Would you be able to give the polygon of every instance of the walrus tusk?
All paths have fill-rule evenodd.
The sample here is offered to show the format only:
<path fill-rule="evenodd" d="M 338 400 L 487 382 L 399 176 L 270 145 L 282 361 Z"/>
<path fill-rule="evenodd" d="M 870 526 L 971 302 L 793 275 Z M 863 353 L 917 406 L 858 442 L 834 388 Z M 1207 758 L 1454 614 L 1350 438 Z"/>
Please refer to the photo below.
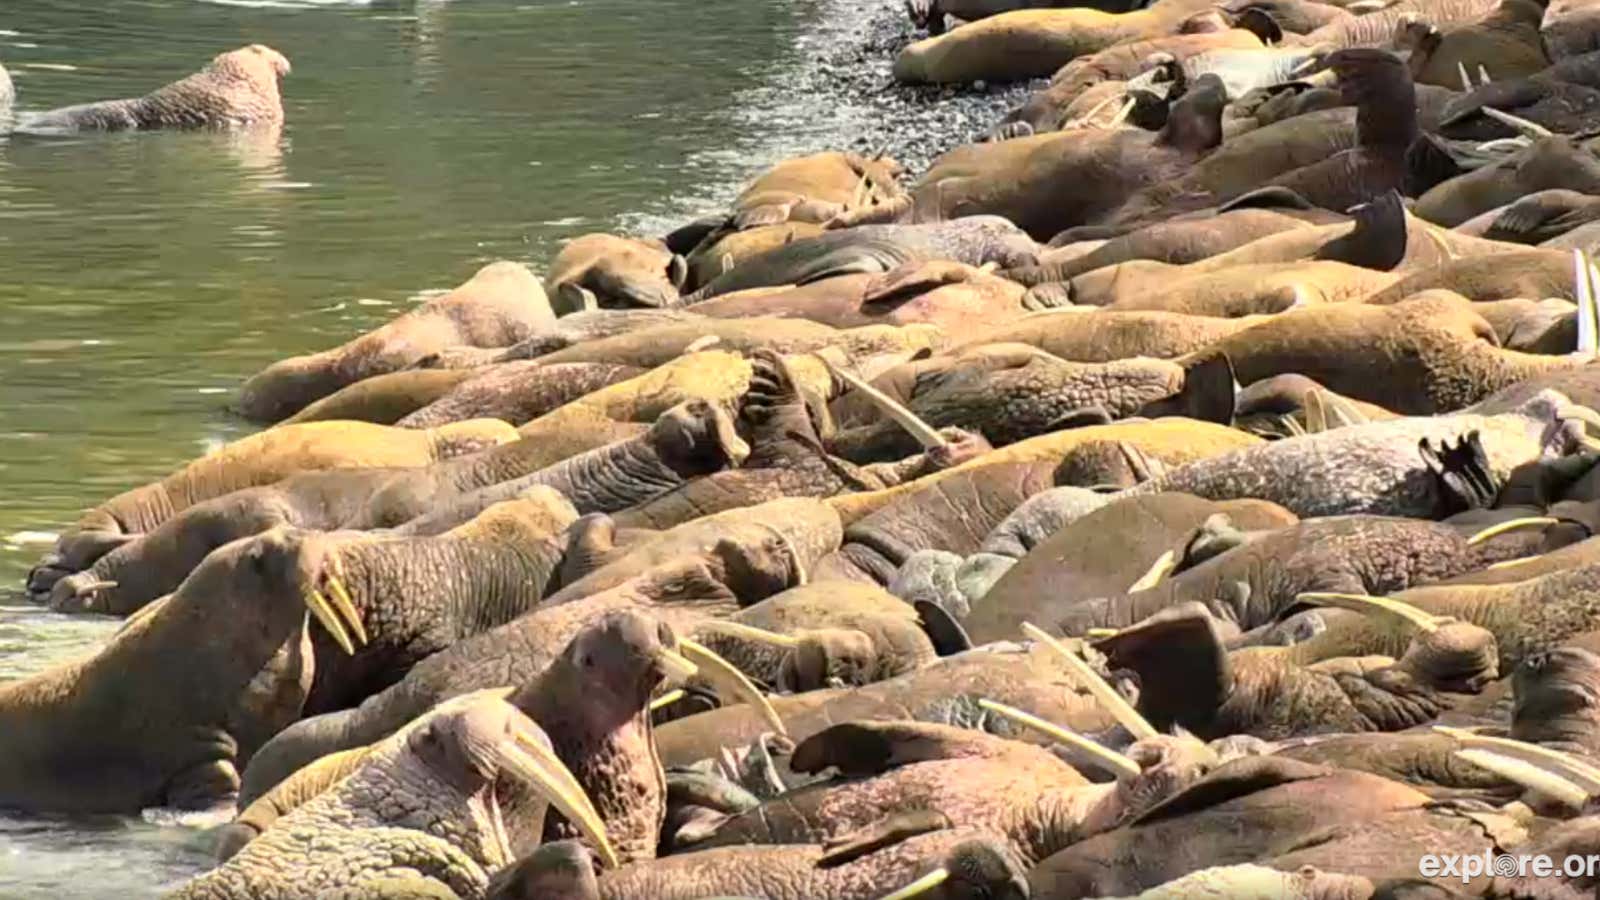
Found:
<path fill-rule="evenodd" d="M 949 872 L 947 868 L 941 866 L 910 883 L 878 899 L 881 900 L 909 900 L 941 886 L 949 877 Z"/>
<path fill-rule="evenodd" d="M 1579 786 L 1561 777 L 1520 759 L 1480 749 L 1467 749 L 1454 752 L 1453 756 L 1478 766 L 1521 786 L 1557 800 L 1575 809 L 1582 809 L 1589 795 Z"/>
<path fill-rule="evenodd" d="M 1115 636 L 1120 633 L 1120 629 L 1110 628 L 1098 628 L 1093 628 L 1087 629 L 1084 636 L 1088 639 L 1093 640 L 1103 640 Z"/>
<path fill-rule="evenodd" d="M 1475 546 L 1502 534 L 1526 528 L 1546 527 L 1560 523 L 1558 519 L 1542 516 L 1517 518 L 1492 525 L 1478 532 L 1470 537 L 1467 542 L 1468 546 Z"/>
<path fill-rule="evenodd" d="M 1541 554 L 1500 561 L 1487 566 L 1485 570 L 1496 570 L 1518 566 L 1526 564 L 1542 558 Z"/>
<path fill-rule="evenodd" d="M 328 598 L 335 606 L 336 610 L 349 622 L 357 645 L 365 645 L 369 640 L 362 618 L 345 586 L 345 573 L 341 557 L 336 553 L 329 556 L 330 568 L 328 583 L 329 594 Z"/>
<path fill-rule="evenodd" d="M 118 582 L 113 580 L 97 580 L 78 586 L 74 591 L 74 596 L 79 599 L 86 594 L 96 591 L 114 589 L 118 587 Z"/>
<path fill-rule="evenodd" d="M 779 633 L 736 622 L 724 620 L 712 620 L 704 623 L 697 628 L 702 634 L 719 632 L 734 637 L 780 647 L 791 648 L 799 646 L 800 640 L 789 635 Z"/>
<path fill-rule="evenodd" d="M 1581 439 L 1585 450 L 1600 451 L 1600 442 L 1589 435 L 1594 431 L 1600 430 L 1600 413 L 1587 407 L 1574 403 L 1570 403 L 1561 410 L 1560 415 L 1561 419 L 1573 419 L 1585 425 L 1585 436 Z"/>
<path fill-rule="evenodd" d="M 1510 138 L 1500 138 L 1480 143 L 1475 147 L 1479 152 L 1490 153 L 1503 153 L 1511 154 L 1531 146 L 1531 142 L 1527 138 L 1521 137 L 1514 137 Z"/>
<path fill-rule="evenodd" d="M 1107 127 L 1108 129 L 1120 127 L 1126 121 L 1137 102 L 1135 98 L 1129 98 L 1124 103 Z"/>
<path fill-rule="evenodd" d="M 697 665 L 675 650 L 663 646 L 658 648 L 655 654 L 656 660 L 664 671 L 668 682 L 676 684 L 681 683 L 698 674 L 699 670 Z"/>
<path fill-rule="evenodd" d="M 1573 252 L 1575 292 L 1577 301 L 1577 332 L 1575 354 L 1592 359 L 1600 350 L 1600 309 L 1597 304 L 1593 267 L 1582 250 L 1575 248 Z"/>
<path fill-rule="evenodd" d="M 687 694 L 683 689 L 678 688 L 667 692 L 659 697 L 651 700 L 648 706 L 649 711 L 654 712 L 666 707 L 682 699 Z"/>
<path fill-rule="evenodd" d="M 1132 759 L 1053 723 L 1016 708 L 984 698 L 979 698 L 978 703 L 981 708 L 1033 729 L 1087 754 L 1119 776 L 1135 777 L 1142 771 L 1139 765 Z"/>
<path fill-rule="evenodd" d="M 1348 399 L 1323 391 L 1318 393 L 1326 403 L 1329 414 L 1337 423 L 1337 427 L 1343 427 L 1370 423 L 1370 418 L 1353 405 Z"/>
<path fill-rule="evenodd" d="M 1083 660 L 1055 638 L 1032 623 L 1024 622 L 1021 627 L 1025 635 L 1046 645 L 1060 656 L 1074 677 L 1107 711 L 1120 724 L 1137 740 L 1156 736 L 1160 733 L 1130 705 Z"/>
<path fill-rule="evenodd" d="M 1469 93 L 1474 89 L 1473 84 L 1463 62 L 1458 60 L 1457 65 L 1458 73 L 1464 92 Z"/>
<path fill-rule="evenodd" d="M 1312 56 L 1298 63 L 1290 70 L 1289 75 L 1293 78 L 1313 70 L 1323 62 L 1319 57 Z"/>
<path fill-rule="evenodd" d="M 1485 105 L 1481 110 L 1484 114 L 1504 124 L 1517 129 L 1529 137 L 1540 138 L 1554 135 L 1548 128 L 1531 121 Z"/>
<path fill-rule="evenodd" d="M 1538 766 L 1574 784 L 1591 796 L 1600 794 L 1600 769 L 1575 756 L 1536 744 L 1509 738 L 1480 735 L 1463 729 L 1446 726 L 1433 726 L 1435 731 L 1454 738 L 1467 749 L 1488 751 Z"/>
<path fill-rule="evenodd" d="M 1092 121 L 1094 116 L 1100 112 L 1107 106 L 1115 101 L 1115 97 L 1108 96 L 1097 103 L 1085 114 L 1062 123 L 1058 130 L 1065 130 L 1075 127 L 1079 127 Z"/>
<path fill-rule="evenodd" d="M 1490 76 L 1485 66 L 1480 63 L 1477 68 L 1477 70 L 1479 77 L 1480 85 L 1488 85 L 1492 83 Z"/>
<path fill-rule="evenodd" d="M 513 732 L 514 743 L 504 754 L 509 767 L 526 779 L 542 788 L 549 801 L 594 845 L 604 868 L 619 868 L 620 862 L 608 839 L 602 818 L 576 778 L 540 735 L 528 732 L 525 728 L 515 728 Z"/>
<path fill-rule="evenodd" d="M 700 668 L 702 676 L 718 688 L 720 694 L 726 691 L 725 699 L 736 698 L 752 705 L 772 729 L 781 736 L 788 736 L 787 730 L 781 718 L 764 695 L 751 683 L 741 671 L 708 648 L 690 639 L 682 638 L 678 642 L 685 655 Z"/>
<path fill-rule="evenodd" d="M 1415 627 L 1424 633 L 1432 633 L 1438 630 L 1444 620 L 1407 603 L 1386 597 L 1357 594 L 1326 592 L 1307 592 L 1296 595 L 1295 602 L 1338 608 L 1365 614 L 1379 612 L 1387 614 Z"/>
<path fill-rule="evenodd" d="M 949 446 L 949 442 L 935 429 L 917 416 L 908 408 L 894 400 L 864 380 L 825 359 L 825 363 L 833 374 L 852 388 L 861 392 L 877 407 L 909 433 L 925 449 Z"/>
<path fill-rule="evenodd" d="M 318 590 L 311 588 L 302 593 L 302 600 L 310 612 L 330 635 L 335 642 L 347 655 L 354 655 L 355 646 L 348 631 L 325 596 Z"/>
<path fill-rule="evenodd" d="M 1314 390 L 1307 393 L 1303 398 L 1304 413 L 1306 420 L 1306 431 L 1313 434 L 1328 431 L 1327 412 L 1318 391 Z"/>
<path fill-rule="evenodd" d="M 1152 588 L 1159 584 L 1169 574 L 1176 568 L 1178 560 L 1175 551 L 1169 549 L 1158 557 L 1147 572 L 1129 586 L 1127 593 L 1132 593 Z"/>

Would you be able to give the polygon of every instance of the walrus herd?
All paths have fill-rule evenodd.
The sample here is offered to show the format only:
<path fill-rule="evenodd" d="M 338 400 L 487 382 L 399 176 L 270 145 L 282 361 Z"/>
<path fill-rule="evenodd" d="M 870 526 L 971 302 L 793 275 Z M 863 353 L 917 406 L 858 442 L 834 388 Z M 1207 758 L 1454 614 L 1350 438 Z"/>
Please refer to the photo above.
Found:
<path fill-rule="evenodd" d="M 892 73 L 907 83 L 1052 79 L 976 143 L 954 147 L 915 177 L 887 156 L 829 150 L 786 160 L 761 173 L 726 207 L 662 236 L 588 234 L 568 241 L 537 277 L 521 262 L 492 261 L 459 286 L 344 344 L 272 364 L 244 382 L 232 408 L 264 429 L 89 509 L 27 577 L 28 596 L 61 612 L 126 618 L 97 654 L 0 686 L 0 806 L 37 814 L 226 808 L 233 820 L 208 834 L 218 865 L 175 890 L 180 898 L 785 898 L 1560 898 L 1592 896 L 1600 882 L 1600 304 L 1600 4 L 1585 0 L 1164 0 L 1068 6 L 1036 0 L 914 0 L 908 12 L 930 35 L 903 49 Z M 145 97 L 17 116 L 30 132 L 277 125 L 286 57 L 254 44 Z"/>

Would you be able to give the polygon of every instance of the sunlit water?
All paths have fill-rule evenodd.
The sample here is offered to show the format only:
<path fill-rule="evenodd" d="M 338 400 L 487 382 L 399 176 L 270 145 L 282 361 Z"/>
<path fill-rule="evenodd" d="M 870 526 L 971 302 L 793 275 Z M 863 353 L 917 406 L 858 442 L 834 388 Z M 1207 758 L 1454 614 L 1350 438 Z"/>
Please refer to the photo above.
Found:
<path fill-rule="evenodd" d="M 27 568 L 79 511 L 251 429 L 222 410 L 241 378 L 279 357 L 325 347 L 391 317 L 425 291 L 458 284 L 486 260 L 509 257 L 541 267 L 563 238 L 595 229 L 658 232 L 727 198 L 743 178 L 774 158 L 842 143 L 852 127 L 850 106 L 786 89 L 816 46 L 839 32 L 841 19 L 881 0 L 480 0 L 344 3 L 319 0 L 3 0 L 0 4 L 0 59 L 14 75 L 21 110 L 141 93 L 193 71 L 217 52 L 257 41 L 289 56 L 295 71 L 283 84 L 288 123 L 281 134 L 148 134 L 0 140 L 0 682 L 91 651 L 117 624 L 111 620 L 63 617 L 25 604 L 17 591 Z M 0 816 L 0 897 L 138 897 L 154 895 L 206 864 L 193 828 L 112 817 L 66 821 Z"/>

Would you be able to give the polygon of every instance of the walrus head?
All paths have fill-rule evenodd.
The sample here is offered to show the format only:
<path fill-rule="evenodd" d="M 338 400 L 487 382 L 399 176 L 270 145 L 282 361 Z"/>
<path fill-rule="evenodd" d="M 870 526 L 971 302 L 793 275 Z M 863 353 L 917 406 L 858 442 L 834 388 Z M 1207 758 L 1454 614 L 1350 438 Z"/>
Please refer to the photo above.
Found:
<path fill-rule="evenodd" d="M 275 83 L 276 79 L 289 75 L 291 71 L 291 64 L 286 57 L 274 49 L 264 44 L 254 44 L 220 54 L 212 60 L 208 69 L 246 80 L 260 80 L 260 76 L 270 71 L 273 77 L 267 80 Z"/>

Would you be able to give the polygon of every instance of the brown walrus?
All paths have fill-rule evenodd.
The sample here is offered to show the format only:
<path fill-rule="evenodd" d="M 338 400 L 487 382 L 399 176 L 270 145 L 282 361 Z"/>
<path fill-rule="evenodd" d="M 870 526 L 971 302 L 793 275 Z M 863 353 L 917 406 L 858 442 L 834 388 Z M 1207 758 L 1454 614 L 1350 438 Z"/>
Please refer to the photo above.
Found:
<path fill-rule="evenodd" d="M 255 44 L 217 55 L 202 70 L 140 97 L 88 103 L 20 115 L 16 131 L 28 133 L 55 134 L 95 130 L 109 131 L 168 128 L 220 128 L 281 123 L 284 117 L 277 81 L 291 71 L 289 59 L 266 45 Z"/>

